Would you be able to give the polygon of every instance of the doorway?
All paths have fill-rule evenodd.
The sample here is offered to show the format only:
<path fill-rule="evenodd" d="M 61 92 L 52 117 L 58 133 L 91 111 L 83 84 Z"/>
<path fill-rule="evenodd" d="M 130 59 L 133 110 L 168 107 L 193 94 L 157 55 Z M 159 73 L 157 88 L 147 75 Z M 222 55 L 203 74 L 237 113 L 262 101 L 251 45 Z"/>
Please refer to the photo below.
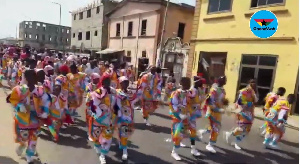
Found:
<path fill-rule="evenodd" d="M 277 56 L 273 55 L 257 55 L 244 54 L 242 57 L 240 69 L 237 95 L 239 90 L 247 86 L 249 80 L 252 79 L 256 79 L 258 96 L 259 98 L 258 103 L 263 105 L 263 101 L 266 95 L 273 90 L 273 85 L 275 76 L 277 61 Z"/>
<path fill-rule="evenodd" d="M 184 59 L 184 55 L 181 53 L 174 53 L 170 52 L 165 54 L 164 68 L 166 68 L 171 71 L 173 71 L 175 79 L 176 79 L 176 83 L 178 84 L 181 79 L 182 75 L 183 65 Z"/>
<path fill-rule="evenodd" d="M 212 85 L 218 77 L 226 75 L 225 74 L 225 69 L 227 57 L 227 52 L 202 52 L 204 51 L 200 52 L 198 67 L 197 74 L 201 73 L 203 77 L 204 78 L 205 78 L 209 85 Z"/>

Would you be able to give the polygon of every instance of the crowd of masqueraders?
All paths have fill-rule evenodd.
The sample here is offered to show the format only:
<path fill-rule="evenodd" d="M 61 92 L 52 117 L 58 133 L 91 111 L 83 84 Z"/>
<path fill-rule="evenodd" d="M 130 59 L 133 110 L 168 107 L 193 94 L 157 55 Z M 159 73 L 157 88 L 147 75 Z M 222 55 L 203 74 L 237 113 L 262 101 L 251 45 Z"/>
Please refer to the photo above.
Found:
<path fill-rule="evenodd" d="M 122 151 L 122 160 L 127 160 L 128 156 L 127 148 L 128 139 L 134 130 L 134 112 L 137 102 L 139 102 L 145 124 L 150 127 L 149 115 L 156 110 L 161 99 L 162 81 L 161 69 L 159 67 L 151 66 L 137 78 L 137 86 L 133 88 L 128 86 L 134 81 L 134 71 L 125 63 L 113 62 L 111 63 L 84 58 L 80 58 L 73 55 L 68 56 L 61 54 L 36 53 L 28 51 L 17 54 L 15 48 L 8 47 L 2 50 L 1 58 L 1 80 L 5 78 L 12 90 L 6 100 L 14 107 L 14 124 L 15 140 L 18 144 L 16 152 L 20 157 L 26 148 L 26 159 L 28 163 L 32 162 L 36 152 L 37 140 L 42 128 L 49 129 L 54 142 L 59 142 L 59 131 L 75 124 L 74 118 L 77 114 L 76 110 L 84 103 L 85 108 L 86 124 L 88 131 L 88 140 L 94 143 L 94 148 L 99 157 L 100 163 L 106 163 L 105 157 L 109 152 L 114 135 L 118 140 L 119 147 Z M 212 153 L 217 153 L 214 148 L 219 134 L 222 122 L 222 115 L 227 111 L 228 101 L 223 87 L 227 81 L 226 76 L 220 76 L 208 90 L 205 79 L 199 76 L 194 76 L 192 80 L 188 77 L 182 77 L 177 87 L 174 74 L 170 74 L 165 86 L 165 94 L 170 109 L 169 113 L 172 120 L 171 132 L 173 147 L 171 155 L 175 160 L 181 160 L 177 150 L 184 145 L 181 140 L 189 137 L 191 145 L 191 155 L 200 156 L 200 152 L 195 147 L 196 136 L 202 139 L 205 134 L 210 134 L 210 140 L 205 148 Z M 277 144 L 285 132 L 285 127 L 290 107 L 294 100 L 294 95 L 290 94 L 285 98 L 285 88 L 281 87 L 275 93 L 271 92 L 266 96 L 264 109 L 265 123 L 260 127 L 261 133 L 265 138 L 263 145 L 267 148 L 278 148 Z M 238 144 L 250 132 L 254 117 L 254 109 L 258 100 L 255 80 L 251 79 L 246 88 L 239 90 L 239 95 L 235 103 L 236 111 L 236 127 L 231 131 L 224 132 L 226 141 L 237 149 L 241 149 Z M 208 127 L 197 131 L 196 122 L 203 115 L 210 120 Z"/>

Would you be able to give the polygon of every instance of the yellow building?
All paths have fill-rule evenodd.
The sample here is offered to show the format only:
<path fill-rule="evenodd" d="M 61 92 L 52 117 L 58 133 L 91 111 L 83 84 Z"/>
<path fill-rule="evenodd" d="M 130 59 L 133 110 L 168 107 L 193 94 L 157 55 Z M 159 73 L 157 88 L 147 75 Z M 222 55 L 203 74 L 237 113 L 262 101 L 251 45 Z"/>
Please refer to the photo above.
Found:
<path fill-rule="evenodd" d="M 237 91 L 241 88 L 246 86 L 248 80 L 252 78 L 257 79 L 259 97 L 261 102 L 267 92 L 275 90 L 279 87 L 286 87 L 286 94 L 294 93 L 298 95 L 298 84 L 299 48 L 299 0 L 202 0 L 197 0 L 196 4 L 192 34 L 191 49 L 189 56 L 187 76 L 192 76 L 202 72 L 207 80 L 215 78 L 221 75 L 225 74 L 228 80 L 225 89 L 230 102 L 235 101 Z M 268 10 L 273 12 L 276 16 L 278 20 L 278 30 L 273 36 L 267 39 L 262 39 L 255 36 L 251 31 L 249 24 L 250 18 L 258 10 Z M 298 113 L 298 107 L 294 107 L 295 112 Z"/>

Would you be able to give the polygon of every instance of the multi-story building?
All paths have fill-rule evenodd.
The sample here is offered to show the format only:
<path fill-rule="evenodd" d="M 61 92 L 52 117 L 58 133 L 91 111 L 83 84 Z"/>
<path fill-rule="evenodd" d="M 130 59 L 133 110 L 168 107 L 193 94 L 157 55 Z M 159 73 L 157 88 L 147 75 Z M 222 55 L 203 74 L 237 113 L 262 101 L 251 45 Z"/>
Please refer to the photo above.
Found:
<path fill-rule="evenodd" d="M 134 67 L 138 67 L 138 58 L 145 57 L 149 59 L 149 64 L 155 65 L 155 61 L 159 44 L 161 39 L 161 34 L 163 30 L 164 19 L 167 2 L 164 0 L 124 0 L 112 11 L 108 14 L 110 31 L 109 36 L 109 49 L 116 50 L 124 50 L 125 55 L 128 57 L 129 61 Z M 186 4 L 182 4 L 170 3 L 167 12 L 167 18 L 165 24 L 165 31 L 163 40 L 163 44 L 169 37 L 180 37 L 183 42 L 188 42 L 190 38 L 193 20 L 194 7 Z"/>
<path fill-rule="evenodd" d="M 259 99 L 261 103 L 268 92 L 277 90 L 278 87 L 286 87 L 286 94 L 294 93 L 298 95 L 299 50 L 299 1 L 277 0 L 215 0 L 197 0 L 196 4 L 194 20 L 194 27 L 192 31 L 191 48 L 189 55 L 188 68 L 187 75 L 190 77 L 199 73 L 203 73 L 207 80 L 212 80 L 221 75 L 227 75 L 227 84 L 225 85 L 226 95 L 229 99 L 229 101 L 234 102 L 236 98 L 238 90 L 246 86 L 248 80 L 253 78 L 257 80 L 257 84 Z M 266 39 L 262 39 L 255 36 L 251 31 L 249 24 L 251 16 L 259 10 L 268 10 L 274 13 L 278 20 L 278 30 L 274 35 Z M 294 106 L 294 112 L 298 113 L 300 109 Z"/>
<path fill-rule="evenodd" d="M 58 25 L 35 21 L 24 21 L 19 24 L 19 40 L 20 46 L 23 46 L 28 45 L 35 48 L 45 48 L 56 49 L 60 50 L 67 49 L 70 47 L 71 40 L 71 28 L 66 26 L 62 26 Z"/>
<path fill-rule="evenodd" d="M 98 0 L 93 3 L 86 6 L 87 7 L 80 8 L 75 11 L 72 11 L 72 32 L 71 45 L 72 49 L 80 50 L 82 51 L 87 50 L 95 52 L 107 48 L 108 32 L 108 28 L 107 19 L 105 19 L 105 14 L 112 10 L 118 3 L 118 2 L 111 0 Z"/>
<path fill-rule="evenodd" d="M 13 37 L 6 37 L 8 38 L 4 38 L 0 39 L 0 44 L 9 45 L 17 45 L 18 43 L 18 39 Z"/>

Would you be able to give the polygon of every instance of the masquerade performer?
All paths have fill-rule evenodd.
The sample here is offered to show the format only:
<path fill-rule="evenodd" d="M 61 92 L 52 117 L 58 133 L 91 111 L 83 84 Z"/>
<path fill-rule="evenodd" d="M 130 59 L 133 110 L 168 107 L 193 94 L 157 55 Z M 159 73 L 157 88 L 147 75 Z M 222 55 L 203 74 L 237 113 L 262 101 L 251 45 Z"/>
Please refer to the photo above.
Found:
<path fill-rule="evenodd" d="M 51 118 L 50 113 L 50 108 L 52 101 L 52 99 L 50 93 L 52 91 L 49 91 L 52 88 L 49 81 L 45 80 L 45 73 L 43 69 L 39 69 L 36 71 L 37 77 L 37 86 L 36 84 L 35 89 L 33 92 L 33 100 L 35 105 L 35 109 L 37 110 L 38 115 L 40 118 L 40 125 L 39 132 L 41 132 L 41 126 L 43 125 L 48 126 L 48 128 L 53 137 L 55 137 L 54 131 L 54 127 L 53 127 Z M 47 90 L 50 92 L 48 94 L 46 91 Z"/>
<path fill-rule="evenodd" d="M 66 92 L 68 95 L 69 89 L 69 81 L 66 75 L 69 73 L 69 69 L 67 65 L 62 65 L 59 69 L 60 75 L 58 75 L 55 79 L 55 84 L 57 85 L 61 85 L 62 91 L 62 92 Z M 69 109 L 65 111 L 65 116 L 66 116 L 64 120 L 63 120 L 65 124 L 72 124 L 74 123 L 71 118 L 71 113 Z M 62 124 L 62 128 L 65 128 L 64 124 L 63 126 Z"/>
<path fill-rule="evenodd" d="M 63 121 L 65 118 L 65 112 L 68 108 L 68 104 L 67 101 L 68 95 L 66 90 L 62 90 L 61 87 L 61 83 L 58 83 L 54 85 L 53 95 L 52 93 L 51 95 L 52 101 L 50 109 L 50 112 L 52 121 L 52 125 L 53 129 L 49 129 L 50 131 L 52 130 L 51 134 L 52 134 L 55 141 L 57 142 L 59 138 L 59 132 L 62 125 Z"/>
<path fill-rule="evenodd" d="M 86 123 L 88 124 L 89 119 L 90 117 L 91 111 L 91 107 L 89 102 L 91 101 L 91 96 L 90 94 L 96 90 L 100 81 L 100 75 L 96 73 L 92 73 L 90 77 L 91 81 L 91 82 L 86 85 L 86 89 L 85 92 L 87 93 L 86 98 Z"/>
<path fill-rule="evenodd" d="M 129 81 L 127 77 L 123 76 L 119 78 L 119 80 L 121 89 L 117 89 L 116 92 L 116 102 L 118 107 L 117 118 L 117 122 L 119 141 L 119 148 L 123 150 L 122 160 L 127 160 L 128 156 L 127 148 L 128 142 L 127 144 L 128 139 L 133 132 L 134 118 L 134 113 L 133 106 L 137 101 L 138 100 L 136 94 L 135 95 L 131 89 L 130 91 L 128 87 L 129 85 Z"/>
<path fill-rule="evenodd" d="M 238 143 L 242 141 L 245 136 L 250 132 L 254 118 L 254 111 L 255 105 L 254 105 L 258 100 L 257 96 L 256 95 L 256 83 L 254 79 L 251 79 L 247 87 L 241 90 L 240 90 L 238 98 L 237 103 L 241 111 L 237 113 L 237 122 L 238 126 L 232 131 L 228 132 L 225 132 L 225 135 L 227 143 L 229 143 L 229 140 L 231 136 L 235 136 L 235 141 L 234 145 L 236 149 L 240 150 L 241 149 Z"/>
<path fill-rule="evenodd" d="M 31 97 L 35 89 L 36 79 L 37 81 L 36 73 L 32 70 L 25 70 L 24 77 L 27 84 L 19 85 L 13 88 L 11 94 L 7 98 L 7 102 L 11 104 L 14 108 L 14 122 L 15 142 L 19 144 L 16 150 L 17 156 L 21 156 L 26 147 L 26 159 L 28 163 L 33 161 L 32 157 L 35 153 L 36 149 L 37 139 L 38 138 L 37 133 L 39 126 L 39 122 L 37 116 L 38 111 L 35 107 L 37 104 Z"/>
<path fill-rule="evenodd" d="M 85 74 L 81 73 L 79 73 L 76 65 L 74 64 L 72 64 L 70 68 L 71 71 L 67 76 L 69 83 L 69 98 L 68 96 L 69 109 L 73 123 L 74 121 L 74 117 L 76 113 L 77 108 L 78 108 L 82 105 L 84 89 L 85 89 L 84 86 Z"/>
<path fill-rule="evenodd" d="M 10 60 L 10 55 L 9 57 L 8 51 L 6 51 L 2 58 L 2 73 L 4 77 L 8 77 L 7 76 L 8 67 L 7 69 L 8 65 L 8 64 Z"/>
<path fill-rule="evenodd" d="M 44 71 L 46 76 L 45 77 L 45 81 L 46 81 L 51 84 L 46 85 L 47 87 L 45 88 L 47 93 L 51 94 L 54 86 L 56 76 L 54 76 L 54 68 L 52 66 L 48 65 L 46 67 L 45 65 Z M 48 88 L 49 87 L 51 88 Z"/>
<path fill-rule="evenodd" d="M 279 87 L 276 93 L 272 92 L 268 93 L 266 97 L 265 98 L 265 106 L 263 108 L 264 115 L 269 112 L 270 109 L 277 100 L 278 98 L 284 96 L 284 95 L 286 91 L 287 90 L 283 87 Z M 264 136 L 266 132 L 267 122 L 265 122 L 260 128 L 259 130 L 261 131 L 261 135 Z"/>
<path fill-rule="evenodd" d="M 170 74 L 166 81 L 165 90 L 165 94 L 164 101 L 167 101 L 170 97 L 172 92 L 176 90 L 176 78 L 175 80 L 173 71 L 170 71 Z"/>
<path fill-rule="evenodd" d="M 101 77 L 103 73 L 106 72 L 106 68 L 104 62 L 102 61 L 101 60 L 99 64 L 100 72 Z"/>
<path fill-rule="evenodd" d="M 280 96 L 275 103 L 266 114 L 265 119 L 267 121 L 267 125 L 266 130 L 265 139 L 263 143 L 266 148 L 279 149 L 280 149 L 277 144 L 281 139 L 283 136 L 285 132 L 285 126 L 290 108 L 289 109 L 290 105 L 294 102 L 295 97 L 293 94 L 289 94 L 287 98 Z"/>
<path fill-rule="evenodd" d="M 90 94 L 91 98 L 90 104 L 91 110 L 91 116 L 89 122 L 89 139 L 93 141 L 95 150 L 98 155 L 100 155 L 99 159 L 102 164 L 107 162 L 106 161 L 105 157 L 109 150 L 111 145 L 113 132 L 112 131 L 112 122 L 113 124 L 112 118 L 113 110 L 115 103 L 115 99 L 113 95 L 111 94 L 110 85 L 110 76 L 106 75 L 103 75 L 101 79 L 101 87 L 95 91 Z"/>
<path fill-rule="evenodd" d="M 19 65 L 18 58 L 16 57 L 14 57 L 13 60 L 10 61 L 8 65 L 8 73 L 7 73 L 9 81 L 9 86 L 10 84 L 11 88 L 15 87 L 18 83 L 19 79 L 17 75 L 18 73 Z"/>
<path fill-rule="evenodd" d="M 210 119 L 209 120 L 209 127 L 206 129 L 199 130 L 199 136 L 202 141 L 202 139 L 204 134 L 206 134 L 210 133 L 210 140 L 207 146 L 206 147 L 207 150 L 212 153 L 216 153 L 215 148 L 214 150 L 213 146 L 216 142 L 220 131 L 221 125 L 222 113 L 224 113 L 224 111 L 223 107 L 228 105 L 228 101 L 225 97 L 226 95 L 225 91 L 223 87 L 226 83 L 227 79 L 226 80 L 226 76 L 222 76 L 220 77 L 219 77 L 216 84 L 212 86 L 209 93 L 205 103 L 208 107 L 208 109 L 206 113 L 206 118 Z"/>
<path fill-rule="evenodd" d="M 149 117 L 149 113 L 150 113 L 154 112 L 157 108 L 157 101 L 154 96 L 155 96 L 154 93 L 158 84 L 158 81 L 156 77 L 156 67 L 151 67 L 150 72 L 143 75 L 138 85 L 138 92 L 139 96 L 142 96 L 141 100 L 142 104 L 142 109 L 144 121 L 148 127 L 152 125 L 148 122 Z"/>
<path fill-rule="evenodd" d="M 156 102 L 159 102 L 161 98 L 162 83 L 163 81 L 161 73 L 161 69 L 162 68 L 158 67 L 156 69 L 156 75 L 154 83 L 155 87 L 154 85 L 155 89 L 156 87 L 154 95 Z"/>
<path fill-rule="evenodd" d="M 202 77 L 194 76 L 194 84 L 192 88 L 190 90 L 188 95 L 189 97 L 188 102 L 189 120 L 189 124 L 190 137 L 191 145 L 194 146 L 195 146 L 195 140 L 197 135 L 196 130 L 196 121 L 197 119 L 202 117 L 202 109 L 201 111 L 202 104 L 204 101 L 207 95 L 206 94 L 203 87 L 203 82 L 201 78 Z M 192 150 L 192 154 L 196 155 L 198 154 L 196 150 Z M 184 146 L 183 144 L 180 146 Z"/>
<path fill-rule="evenodd" d="M 182 87 L 182 89 L 178 89 L 171 94 L 170 103 L 169 108 L 170 106 L 170 113 L 172 120 L 172 125 L 171 132 L 173 144 L 173 149 L 171 155 L 175 160 L 181 160 L 181 159 L 177 152 L 177 149 L 180 148 L 180 144 L 183 138 L 187 137 L 188 136 L 190 130 L 191 146 L 191 153 L 196 156 L 198 156 L 201 154 L 196 150 L 195 145 L 195 141 L 192 136 L 194 132 L 193 133 L 193 129 L 190 129 L 190 125 L 189 124 L 191 119 L 189 117 L 189 91 L 191 84 L 191 79 L 187 77 L 183 77 L 180 83 Z"/>
<path fill-rule="evenodd" d="M 123 62 L 120 66 L 119 76 L 122 77 L 122 76 L 126 76 L 128 79 L 128 77 L 126 69 L 126 62 Z"/>
<path fill-rule="evenodd" d="M 118 65 L 117 61 L 114 61 L 112 65 L 111 66 L 109 73 L 110 73 L 111 81 L 111 87 L 115 89 L 119 88 L 119 84 L 118 80 L 119 76 L 118 69 Z"/>

